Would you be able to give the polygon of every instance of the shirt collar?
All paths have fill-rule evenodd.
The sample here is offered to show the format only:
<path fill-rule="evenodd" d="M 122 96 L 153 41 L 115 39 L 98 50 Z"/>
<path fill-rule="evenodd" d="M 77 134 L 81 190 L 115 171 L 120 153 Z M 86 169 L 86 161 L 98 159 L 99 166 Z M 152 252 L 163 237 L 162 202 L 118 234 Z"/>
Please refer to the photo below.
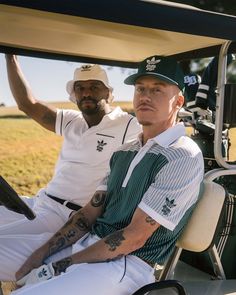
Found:
<path fill-rule="evenodd" d="M 111 107 L 111 112 L 107 114 L 103 117 L 103 119 L 108 120 L 112 120 L 117 119 L 118 116 L 123 115 L 124 112 L 123 112 L 119 106 L 118 106 L 114 108 Z"/>
<path fill-rule="evenodd" d="M 157 143 L 159 145 L 165 148 L 166 148 L 180 137 L 185 135 L 185 127 L 183 123 L 177 123 L 177 124 L 166 130 L 160 134 L 155 137 L 148 140 L 147 143 L 150 141 L 153 142 L 153 141 Z M 140 138 L 139 139 L 140 141 Z"/>

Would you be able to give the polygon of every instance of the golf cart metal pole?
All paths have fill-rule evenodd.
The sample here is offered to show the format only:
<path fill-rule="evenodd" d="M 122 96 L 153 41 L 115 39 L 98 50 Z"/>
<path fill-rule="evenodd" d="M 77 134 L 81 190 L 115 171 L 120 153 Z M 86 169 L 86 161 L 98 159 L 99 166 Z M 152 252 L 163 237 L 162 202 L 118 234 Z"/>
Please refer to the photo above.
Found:
<path fill-rule="evenodd" d="M 223 119 L 224 107 L 224 100 L 225 88 L 226 78 L 227 58 L 227 54 L 228 48 L 231 43 L 231 41 L 227 41 L 221 46 L 220 55 L 219 53 L 218 73 L 218 77 L 216 91 L 216 112 L 215 123 L 214 146 L 214 150 L 215 158 L 218 164 L 222 167 L 226 169 L 236 169 L 236 165 L 230 164 L 228 164 L 225 160 L 222 155 L 222 148 L 221 150 L 222 142 Z"/>

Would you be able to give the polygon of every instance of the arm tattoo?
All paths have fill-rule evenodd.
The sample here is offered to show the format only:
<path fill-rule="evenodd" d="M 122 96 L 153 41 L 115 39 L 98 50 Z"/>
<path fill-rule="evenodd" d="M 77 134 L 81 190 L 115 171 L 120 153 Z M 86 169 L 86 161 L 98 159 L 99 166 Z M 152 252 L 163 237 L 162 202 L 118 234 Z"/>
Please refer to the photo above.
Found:
<path fill-rule="evenodd" d="M 80 228 L 79 229 L 79 230 L 84 231 L 89 231 L 90 229 L 89 220 L 83 215 L 85 214 L 80 213 L 75 223 L 76 227 Z"/>
<path fill-rule="evenodd" d="M 68 231 L 69 232 L 65 234 L 65 237 L 67 241 L 70 241 L 70 239 L 75 237 L 76 233 L 76 231 L 72 229 Z"/>
<path fill-rule="evenodd" d="M 123 243 L 121 242 L 125 240 L 125 237 L 123 235 L 124 230 L 120 230 L 120 231 L 115 232 L 111 234 L 107 237 L 106 237 L 104 242 L 109 246 L 109 250 L 112 251 L 114 251 Z"/>
<path fill-rule="evenodd" d="M 48 254 L 45 258 L 45 259 L 55 253 L 56 253 L 72 244 L 73 243 L 77 240 L 76 238 L 77 234 L 79 237 L 79 230 L 84 232 L 88 232 L 90 228 L 89 223 L 89 222 L 84 216 L 81 212 L 78 216 L 72 217 L 66 224 L 68 228 L 63 232 L 59 232 L 55 234 L 55 238 L 50 242 L 49 243 L 49 247 Z"/>
<path fill-rule="evenodd" d="M 148 215 L 145 219 L 145 221 L 151 225 L 155 225 L 156 223 L 156 221 L 149 216 Z"/>
<path fill-rule="evenodd" d="M 72 265 L 72 258 L 70 257 L 66 258 L 65 258 L 57 262 L 55 262 L 52 264 L 55 271 L 55 274 L 56 276 L 62 273 L 63 272 L 65 272 L 67 268 L 71 265 Z"/>
<path fill-rule="evenodd" d="M 99 207 L 103 205 L 105 200 L 106 194 L 105 192 L 96 192 L 93 197 L 92 196 L 91 202 L 90 202 L 93 207 Z"/>
<path fill-rule="evenodd" d="M 59 234 L 57 234 L 56 237 L 57 239 L 55 243 L 54 241 L 49 243 L 49 248 L 47 257 L 44 258 L 46 258 L 59 251 L 65 248 L 66 246 L 66 239 L 62 236 Z"/>

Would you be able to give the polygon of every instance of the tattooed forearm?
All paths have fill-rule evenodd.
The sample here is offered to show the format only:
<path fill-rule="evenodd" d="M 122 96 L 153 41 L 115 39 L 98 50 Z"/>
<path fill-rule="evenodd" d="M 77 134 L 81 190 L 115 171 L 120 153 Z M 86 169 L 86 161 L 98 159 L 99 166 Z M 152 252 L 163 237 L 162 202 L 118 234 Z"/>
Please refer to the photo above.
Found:
<path fill-rule="evenodd" d="M 156 221 L 149 216 L 147 216 L 145 220 L 145 221 L 151 225 L 155 225 L 156 223 Z"/>
<path fill-rule="evenodd" d="M 67 247 L 78 240 L 81 236 L 81 230 L 84 233 L 88 232 L 90 228 L 89 223 L 89 222 L 82 213 L 79 213 L 75 215 L 66 223 L 65 228 L 60 230 L 60 232 L 56 233 L 54 237 L 49 241 L 48 252 L 46 256 L 45 255 L 45 259 L 50 256 Z"/>
<path fill-rule="evenodd" d="M 55 262 L 52 264 L 55 271 L 55 276 L 56 276 L 62 273 L 63 272 L 65 272 L 67 268 L 71 265 L 72 265 L 72 258 L 70 257 L 66 258 L 65 258 L 57 262 Z"/>
<path fill-rule="evenodd" d="M 91 226 L 90 227 L 89 221 L 84 215 L 83 213 L 80 213 L 77 217 L 75 224 L 78 229 L 85 232 L 89 231 Z"/>
<path fill-rule="evenodd" d="M 53 241 L 49 242 L 49 247 L 48 254 L 45 258 L 45 259 L 50 256 L 65 248 L 66 246 L 66 239 L 62 236 L 58 237 L 57 237 L 56 241 Z"/>
<path fill-rule="evenodd" d="M 105 238 L 104 242 L 109 246 L 109 250 L 112 251 L 114 251 L 123 243 L 121 242 L 125 240 L 125 237 L 123 235 L 124 230 L 120 230 L 120 231 L 115 232 L 110 235 L 109 236 Z"/>
<path fill-rule="evenodd" d="M 106 193 L 101 191 L 102 192 L 96 192 L 90 202 L 93 207 L 99 207 L 103 205 L 106 197 Z"/>
<path fill-rule="evenodd" d="M 72 229 L 70 230 L 68 230 L 68 231 L 65 235 L 66 240 L 69 241 L 72 239 L 70 238 L 74 238 L 76 234 L 76 231 Z"/>

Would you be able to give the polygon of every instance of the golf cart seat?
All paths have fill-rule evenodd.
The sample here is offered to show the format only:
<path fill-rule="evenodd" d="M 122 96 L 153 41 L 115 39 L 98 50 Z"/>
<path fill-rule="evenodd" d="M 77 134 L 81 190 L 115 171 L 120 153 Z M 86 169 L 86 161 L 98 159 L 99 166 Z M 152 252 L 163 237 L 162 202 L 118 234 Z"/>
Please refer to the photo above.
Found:
<path fill-rule="evenodd" d="M 214 243 L 214 239 L 220 217 L 223 207 L 226 195 L 225 189 L 219 184 L 212 182 L 204 182 L 204 186 L 202 196 L 197 204 L 191 217 L 185 229 L 176 244 L 175 250 L 169 258 L 165 265 L 161 274 L 160 275 L 159 280 L 164 280 L 173 278 L 175 268 L 181 253 L 183 249 L 192 252 L 198 252 L 198 253 L 206 251 L 208 252 L 216 275 L 218 279 L 225 279 L 224 271 L 218 254 Z"/>
<path fill-rule="evenodd" d="M 177 242 L 174 251 L 165 264 L 158 278 L 157 277 L 158 282 L 144 286 L 132 295 L 142 295 L 147 294 L 151 295 L 174 294 L 184 294 L 184 287 L 178 287 L 181 283 L 174 280 L 173 281 L 175 269 L 181 253 L 183 249 L 194 252 L 199 252 L 208 251 L 216 274 L 218 279 L 225 279 L 224 271 L 218 254 L 214 242 L 215 233 L 217 229 L 218 222 L 222 211 L 226 195 L 225 189 L 217 183 L 204 181 L 203 186 L 202 195 L 196 206 L 192 215 L 181 236 Z M 167 291 L 170 293 L 165 293 L 166 290 L 160 291 L 161 285 L 159 284 L 168 279 L 168 283 L 173 282 L 172 291 Z M 167 288 L 165 284 L 163 288 Z M 155 292 L 157 288 L 159 291 Z"/>

